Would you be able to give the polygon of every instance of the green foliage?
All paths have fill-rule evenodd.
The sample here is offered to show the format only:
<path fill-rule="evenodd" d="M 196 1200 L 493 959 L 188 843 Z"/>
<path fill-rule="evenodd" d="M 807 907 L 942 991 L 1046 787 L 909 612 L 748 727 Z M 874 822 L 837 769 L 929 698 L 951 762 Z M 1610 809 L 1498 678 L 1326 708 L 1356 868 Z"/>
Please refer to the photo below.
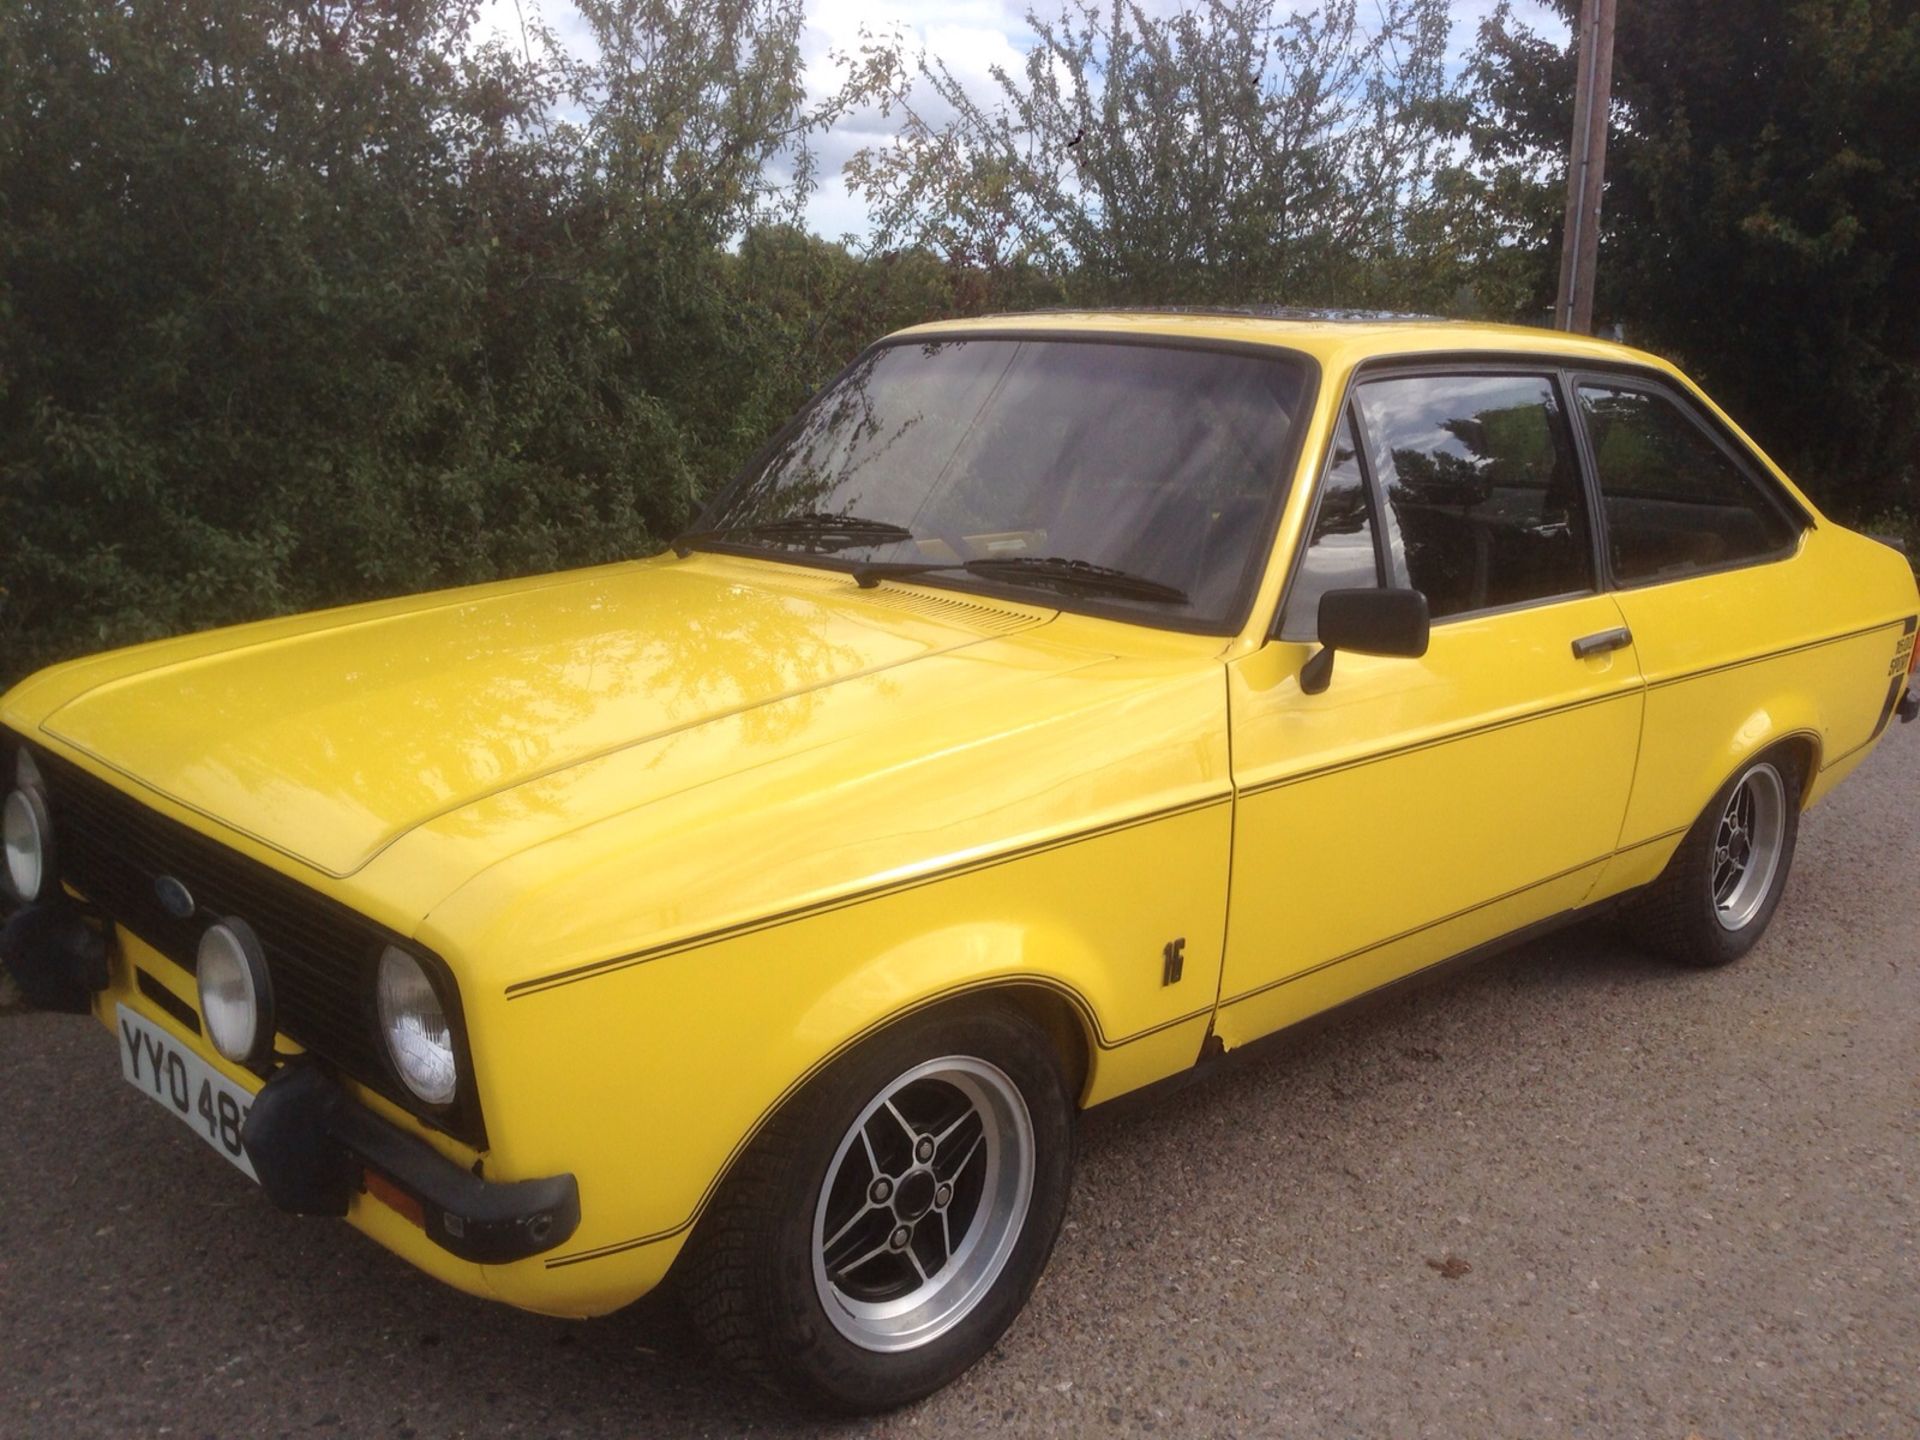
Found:
<path fill-rule="evenodd" d="M 1733 10 L 1712 0 L 1633 0 L 1620 6 L 1597 314 L 1623 323 L 1631 339 L 1679 358 L 1797 478 L 1848 515 L 1920 507 L 1920 116 L 1920 14 L 1909 0 L 1754 0 Z M 1541 313 L 1550 305 L 1557 272 L 1558 212 L 1571 114 L 1572 53 L 1526 33 L 1502 12 L 1483 29 L 1474 64 L 1478 176 L 1507 222 L 1516 308 Z"/>
<path fill-rule="evenodd" d="M 258 614 L 643 552 L 684 522 L 701 488 L 730 467 L 833 365 L 849 337 L 795 343 L 819 318 L 788 303 L 794 248 L 732 237 L 792 222 L 809 182 L 804 140 L 844 99 L 809 108 L 799 83 L 799 6 L 787 0 L 583 4 L 606 58 L 585 66 L 551 49 L 475 45 L 472 3 L 186 0 L 161 5 L 25 0 L 0 14 L 0 677 L 85 649 Z"/>
<path fill-rule="evenodd" d="M 801 84 L 801 0 L 580 0 L 595 54 L 569 57 L 536 27 L 521 45 L 476 43 L 476 0 L 14 0 L 0 8 L 0 683 L 62 656 L 211 623 L 650 551 L 810 392 L 878 333 L 941 316 L 1065 304 L 1285 302 L 1416 309 L 1538 320 L 1552 299 L 1574 61 L 1496 12 L 1463 73 L 1449 67 L 1445 0 L 1321 0 L 1309 7 L 1199 0 L 1169 14 L 1122 0 L 1058 0 L 1021 68 L 973 95 L 943 63 L 870 40 L 830 95 Z M 1635 0 L 1622 6 L 1600 313 L 1688 364 L 1779 457 L 1846 514 L 1920 515 L 1920 23 L 1911 0 L 1758 0 L 1735 15 L 1708 0 Z M 896 120 L 894 142 L 857 156 L 849 176 L 871 206 L 873 239 L 859 254 L 803 230 L 821 128 L 868 103 Z"/>
<path fill-rule="evenodd" d="M 1160 302 L 1442 305 L 1450 301 L 1460 280 L 1453 263 L 1461 219 L 1446 153 L 1465 116 L 1443 66 L 1449 27 L 1445 0 L 1385 0 L 1362 11 L 1356 0 L 1326 0 L 1314 9 L 1273 8 L 1262 0 L 1211 0 L 1162 16 L 1123 0 L 1069 0 L 1056 16 L 1026 16 L 1038 40 L 1019 75 L 996 70 L 994 94 L 973 96 L 942 60 L 922 58 L 917 71 L 928 98 L 916 99 L 907 73 L 898 77 L 893 101 L 902 116 L 898 142 L 859 155 L 850 170 L 885 241 L 917 243 L 989 275 L 1038 274 L 1076 303 Z M 928 119 L 928 100 L 949 119 Z"/>

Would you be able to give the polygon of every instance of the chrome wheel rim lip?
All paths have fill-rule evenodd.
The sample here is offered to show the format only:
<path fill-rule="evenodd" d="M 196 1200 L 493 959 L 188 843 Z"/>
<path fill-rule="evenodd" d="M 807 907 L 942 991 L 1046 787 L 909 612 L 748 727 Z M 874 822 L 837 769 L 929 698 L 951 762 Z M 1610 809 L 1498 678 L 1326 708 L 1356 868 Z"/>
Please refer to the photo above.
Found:
<path fill-rule="evenodd" d="M 834 1328 L 853 1344 L 870 1351 L 894 1353 L 926 1346 L 950 1331 L 975 1310 L 1003 1272 L 1024 1228 L 1037 1167 L 1032 1119 L 1018 1086 L 998 1067 L 974 1057 L 948 1056 L 915 1066 L 890 1082 L 862 1111 L 840 1141 L 820 1187 L 811 1228 L 812 1267 L 817 1297 Z M 843 1169 L 850 1164 L 866 1176 L 871 1152 L 861 1137 L 898 1095 L 929 1082 L 948 1086 L 964 1097 L 980 1120 L 984 1172 L 979 1199 L 962 1235 L 953 1238 L 948 1260 L 905 1295 L 879 1302 L 860 1299 L 837 1284 L 827 1265 L 829 1205 Z M 897 1194 L 902 1177 L 891 1177 Z"/>
<path fill-rule="evenodd" d="M 1709 884 L 1715 918 L 1723 929 L 1734 933 L 1748 927 L 1766 903 L 1780 864 L 1786 828 L 1787 801 L 1784 783 L 1776 767 L 1762 762 L 1747 771 L 1729 797 L 1716 824 L 1710 857 Z"/>

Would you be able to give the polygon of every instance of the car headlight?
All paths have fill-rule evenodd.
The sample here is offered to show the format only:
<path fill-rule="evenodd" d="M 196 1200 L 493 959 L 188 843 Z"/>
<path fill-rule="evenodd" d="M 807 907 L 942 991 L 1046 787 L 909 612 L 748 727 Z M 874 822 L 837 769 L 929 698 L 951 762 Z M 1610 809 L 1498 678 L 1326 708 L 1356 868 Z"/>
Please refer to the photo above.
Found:
<path fill-rule="evenodd" d="M 9 793 L 0 812 L 0 830 L 4 836 L 5 874 L 8 887 L 15 898 L 24 903 L 34 902 L 48 889 L 51 870 L 52 828 L 44 797 L 38 788 L 22 786 Z"/>
<path fill-rule="evenodd" d="M 270 1055 L 275 1031 L 271 982 L 260 943 L 251 928 L 242 920 L 227 917 L 210 927 L 200 939 L 196 966 L 201 1015 L 211 1042 L 221 1055 L 238 1064 L 256 1067 Z"/>
<path fill-rule="evenodd" d="M 396 1071 L 412 1093 L 428 1105 L 447 1105 L 455 1099 L 458 1082 L 458 1067 L 451 1027 L 442 998 L 417 958 L 395 946 L 388 946 L 380 957 L 377 979 L 377 1005 L 383 1037 Z"/>

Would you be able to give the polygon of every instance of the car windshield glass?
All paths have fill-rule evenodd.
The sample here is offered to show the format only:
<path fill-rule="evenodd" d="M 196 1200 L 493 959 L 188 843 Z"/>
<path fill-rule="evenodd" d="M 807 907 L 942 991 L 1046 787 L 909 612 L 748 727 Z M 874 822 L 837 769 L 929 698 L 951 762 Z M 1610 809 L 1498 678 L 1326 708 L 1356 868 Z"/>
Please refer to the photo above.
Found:
<path fill-rule="evenodd" d="M 1263 523 L 1285 482 L 1289 442 L 1306 389 L 1303 365 L 1291 355 L 1053 339 L 980 338 L 892 343 L 874 350 L 823 393 L 771 452 L 701 520 L 698 540 L 854 565 L 945 565 L 914 579 L 1031 590 L 1055 604 L 1063 597 L 1060 566 L 968 564 L 1035 557 L 1140 582 L 1075 587 L 1084 602 L 1196 626 L 1230 624 L 1266 534 Z"/>

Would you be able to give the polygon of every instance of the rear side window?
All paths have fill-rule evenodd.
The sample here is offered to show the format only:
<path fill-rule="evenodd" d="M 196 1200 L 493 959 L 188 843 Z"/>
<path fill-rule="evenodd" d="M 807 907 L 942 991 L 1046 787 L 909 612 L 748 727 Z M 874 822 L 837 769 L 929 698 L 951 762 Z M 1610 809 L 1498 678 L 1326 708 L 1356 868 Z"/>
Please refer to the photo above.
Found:
<path fill-rule="evenodd" d="M 1316 638 L 1320 597 L 1332 589 L 1374 587 L 1380 583 L 1372 502 L 1363 473 L 1351 413 L 1344 412 L 1336 431 L 1313 526 L 1289 594 L 1281 634 L 1284 639 L 1310 642 Z"/>
<path fill-rule="evenodd" d="M 1623 583 L 1657 580 L 1774 556 L 1791 546 L 1796 528 L 1708 433 L 1670 397 L 1644 388 L 1589 382 L 1579 385 L 1579 402 L 1592 442 L 1614 576 Z"/>
<path fill-rule="evenodd" d="M 1551 378 L 1534 375 L 1431 375 L 1375 380 L 1359 386 L 1356 400 L 1387 505 L 1388 544 L 1404 583 L 1426 594 L 1433 619 L 1587 592 L 1594 588 L 1593 557 L 1587 511 L 1568 423 Z"/>

